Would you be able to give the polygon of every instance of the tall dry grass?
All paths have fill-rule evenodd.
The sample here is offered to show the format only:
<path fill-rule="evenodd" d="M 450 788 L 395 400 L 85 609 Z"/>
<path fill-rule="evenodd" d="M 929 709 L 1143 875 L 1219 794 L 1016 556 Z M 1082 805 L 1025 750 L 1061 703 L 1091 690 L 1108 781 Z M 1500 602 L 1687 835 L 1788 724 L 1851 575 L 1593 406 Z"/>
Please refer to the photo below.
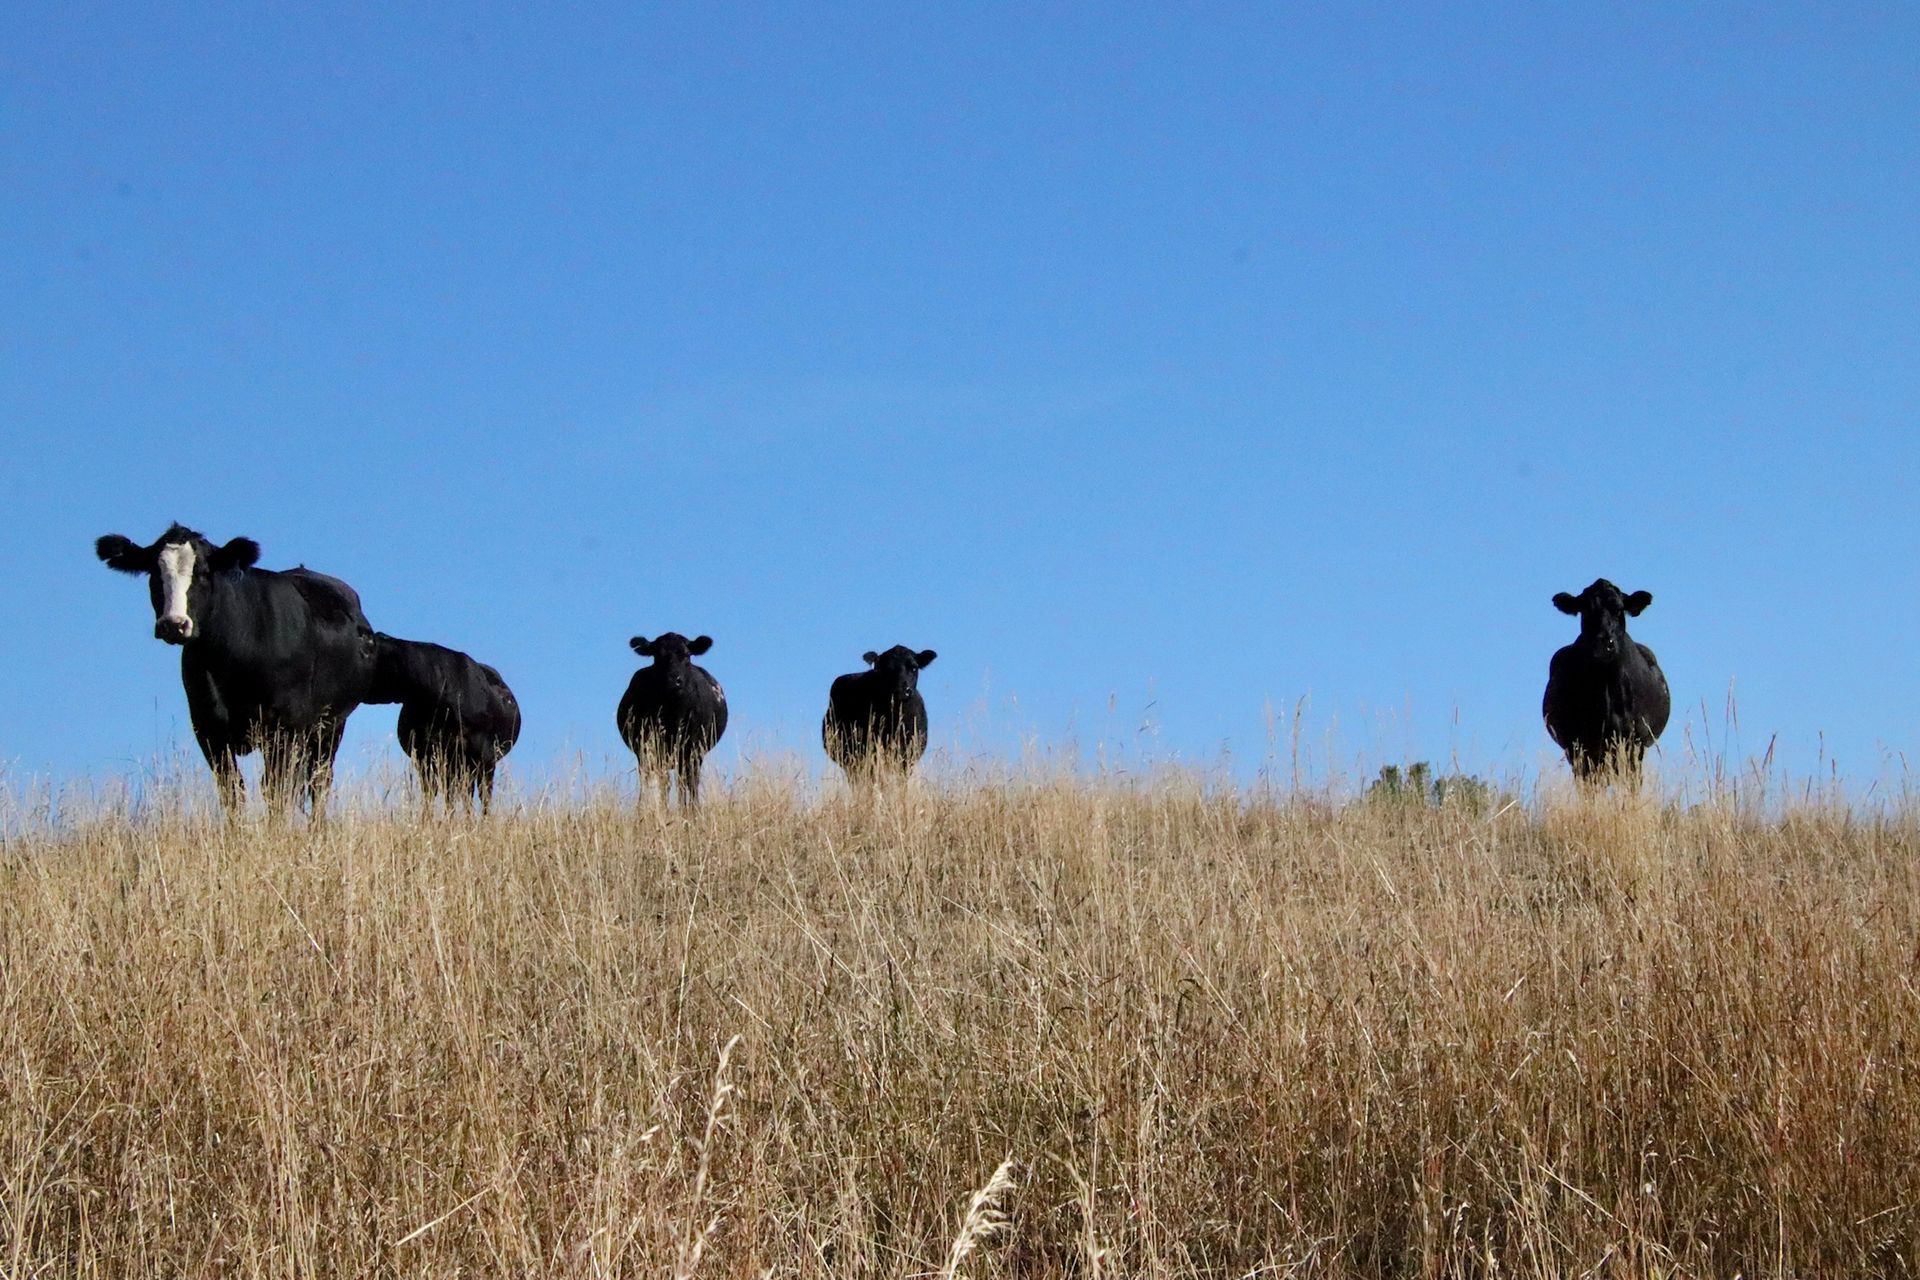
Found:
<path fill-rule="evenodd" d="M 615 798 L 470 822 L 352 811 L 320 830 L 221 825 L 170 810 L 15 837 L 0 851 L 0 1276 L 902 1276 L 1905 1275 L 1920 1269 L 1920 894 L 1915 821 L 1812 806 L 1763 819 L 1727 805 L 1684 810 L 1651 796 L 1556 797 L 1495 812 L 1254 798 L 1170 776 L 1134 787 L 1059 778 L 820 800 L 783 785 L 735 784 L 692 819 L 638 814 Z"/>

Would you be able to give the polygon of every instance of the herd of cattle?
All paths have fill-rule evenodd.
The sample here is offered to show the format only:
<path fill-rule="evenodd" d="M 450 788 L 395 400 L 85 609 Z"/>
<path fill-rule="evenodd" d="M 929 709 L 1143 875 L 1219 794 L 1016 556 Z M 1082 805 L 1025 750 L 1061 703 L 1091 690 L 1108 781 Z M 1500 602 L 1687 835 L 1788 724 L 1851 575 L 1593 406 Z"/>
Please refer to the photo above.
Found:
<path fill-rule="evenodd" d="M 496 766 L 518 740 L 522 714 L 500 673 L 460 651 L 373 631 L 356 592 L 341 580 L 303 567 L 282 571 L 258 569 L 259 545 L 244 537 L 219 545 L 176 523 L 146 547 L 116 533 L 96 540 L 96 554 L 111 569 L 148 578 L 157 638 L 181 648 L 182 679 L 194 733 L 229 815 L 245 800 L 238 757 L 260 750 L 263 788 L 272 808 L 299 799 L 320 816 L 347 717 L 359 704 L 399 704 L 398 741 L 417 768 L 426 800 L 489 807 Z M 1669 720 L 1669 688 L 1652 651 L 1627 635 L 1626 620 L 1651 604 L 1649 592 L 1626 594 L 1602 578 L 1578 594 L 1555 594 L 1554 606 L 1581 619 L 1580 637 L 1553 655 L 1543 705 L 1546 728 L 1583 781 L 1612 769 L 1633 773 Z M 727 728 L 728 710 L 722 686 L 692 659 L 707 653 L 713 641 L 670 633 L 629 642 L 650 664 L 636 671 L 617 707 L 616 723 L 645 780 L 657 784 L 663 805 L 672 777 L 683 805 L 697 803 L 701 764 Z M 909 772 L 927 748 L 928 718 L 916 679 L 937 654 L 896 647 L 863 655 L 870 669 L 833 680 L 821 732 L 826 752 L 854 781 Z"/>

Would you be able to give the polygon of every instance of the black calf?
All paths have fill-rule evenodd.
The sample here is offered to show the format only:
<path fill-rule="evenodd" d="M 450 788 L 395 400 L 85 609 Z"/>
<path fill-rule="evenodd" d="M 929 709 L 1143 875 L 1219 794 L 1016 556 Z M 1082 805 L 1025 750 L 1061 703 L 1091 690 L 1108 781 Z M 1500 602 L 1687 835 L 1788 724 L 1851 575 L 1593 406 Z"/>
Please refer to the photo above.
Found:
<path fill-rule="evenodd" d="M 635 672 L 617 709 L 617 724 L 623 741 L 635 754 L 644 789 L 649 779 L 658 784 L 661 806 L 666 804 L 669 773 L 676 779 L 680 803 L 690 807 L 697 804 L 702 761 L 725 732 L 729 712 L 720 682 L 690 659 L 707 652 L 713 642 L 705 635 L 691 640 L 670 631 L 651 641 L 638 635 L 629 642 L 635 652 L 654 661 Z"/>
<path fill-rule="evenodd" d="M 469 811 L 477 796 L 483 814 L 490 809 L 497 763 L 513 748 L 521 729 L 521 714 L 516 699 L 497 671 L 464 653 L 432 643 L 404 640 L 376 633 L 376 672 L 366 702 L 399 704 L 397 734 L 401 746 L 416 766 L 427 805 L 443 798 L 450 808 L 456 800 Z"/>
<path fill-rule="evenodd" d="M 1627 633 L 1626 618 L 1639 615 L 1652 601 L 1651 594 L 1643 590 L 1626 595 L 1606 579 L 1598 579 L 1577 596 L 1557 593 L 1552 601 L 1561 612 L 1581 617 L 1580 638 L 1554 653 L 1543 701 L 1543 715 L 1549 736 L 1564 749 L 1577 778 L 1592 780 L 1606 767 L 1617 767 L 1629 775 L 1637 775 L 1645 753 L 1663 731 L 1671 712 L 1668 684 L 1652 650 L 1634 641 Z"/>
<path fill-rule="evenodd" d="M 871 670 L 839 676 L 831 684 L 828 707 L 821 730 L 827 755 L 846 772 L 850 780 L 873 777 L 882 772 L 908 773 L 925 752 L 928 735 L 928 718 L 925 703 L 917 688 L 918 673 L 938 656 L 934 650 L 913 651 L 897 645 L 882 653 L 868 652 L 863 656 Z"/>

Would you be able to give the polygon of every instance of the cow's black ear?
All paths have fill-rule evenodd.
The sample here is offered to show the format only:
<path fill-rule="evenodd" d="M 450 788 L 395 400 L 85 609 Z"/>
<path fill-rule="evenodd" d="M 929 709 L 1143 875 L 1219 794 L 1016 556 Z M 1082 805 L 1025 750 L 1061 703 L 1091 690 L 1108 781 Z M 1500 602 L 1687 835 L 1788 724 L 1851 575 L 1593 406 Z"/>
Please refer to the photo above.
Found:
<path fill-rule="evenodd" d="M 1555 594 L 1552 599 L 1552 603 L 1562 612 L 1571 615 L 1580 613 L 1580 604 L 1578 598 L 1568 593 L 1561 592 Z"/>
<path fill-rule="evenodd" d="M 696 656 L 704 654 L 712 647 L 713 642 L 710 636 L 702 635 L 689 642 L 688 647 L 689 653 Z"/>
<path fill-rule="evenodd" d="M 113 534 L 97 539 L 95 547 L 97 557 L 110 568 L 130 574 L 142 574 L 151 572 L 155 560 L 149 549 L 139 546 L 123 535 Z"/>
<path fill-rule="evenodd" d="M 870 665 L 877 663 L 878 653 L 874 651 L 868 651 L 863 654 L 863 660 Z"/>
<path fill-rule="evenodd" d="M 937 657 L 937 652 L 930 649 L 921 651 L 915 655 L 917 667 L 924 668 L 930 665 Z"/>
<path fill-rule="evenodd" d="M 642 656 L 654 656 L 653 643 L 643 636 L 635 636 L 630 639 L 629 643 L 634 652 Z"/>
<path fill-rule="evenodd" d="M 1631 616 L 1637 616 L 1652 603 L 1653 598 L 1650 592 L 1642 590 L 1633 593 L 1627 597 L 1625 604 L 1626 612 Z"/>
<path fill-rule="evenodd" d="M 217 572 L 249 568 L 255 565 L 260 557 L 261 549 L 257 542 L 249 538 L 234 538 L 215 551 L 209 560 L 209 567 Z"/>

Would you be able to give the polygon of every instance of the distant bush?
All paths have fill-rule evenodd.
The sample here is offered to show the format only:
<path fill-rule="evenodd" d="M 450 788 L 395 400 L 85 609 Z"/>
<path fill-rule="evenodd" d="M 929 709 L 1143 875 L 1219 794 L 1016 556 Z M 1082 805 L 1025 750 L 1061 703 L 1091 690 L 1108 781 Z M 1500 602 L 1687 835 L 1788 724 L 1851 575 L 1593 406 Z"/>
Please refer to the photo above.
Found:
<path fill-rule="evenodd" d="M 1397 765 L 1382 766 L 1378 777 L 1365 789 L 1364 798 L 1368 803 L 1436 807 L 1455 806 L 1475 814 L 1488 812 L 1498 794 L 1491 784 L 1470 775 L 1457 773 L 1434 777 L 1429 763 L 1422 761 L 1409 764 L 1404 771 Z"/>

